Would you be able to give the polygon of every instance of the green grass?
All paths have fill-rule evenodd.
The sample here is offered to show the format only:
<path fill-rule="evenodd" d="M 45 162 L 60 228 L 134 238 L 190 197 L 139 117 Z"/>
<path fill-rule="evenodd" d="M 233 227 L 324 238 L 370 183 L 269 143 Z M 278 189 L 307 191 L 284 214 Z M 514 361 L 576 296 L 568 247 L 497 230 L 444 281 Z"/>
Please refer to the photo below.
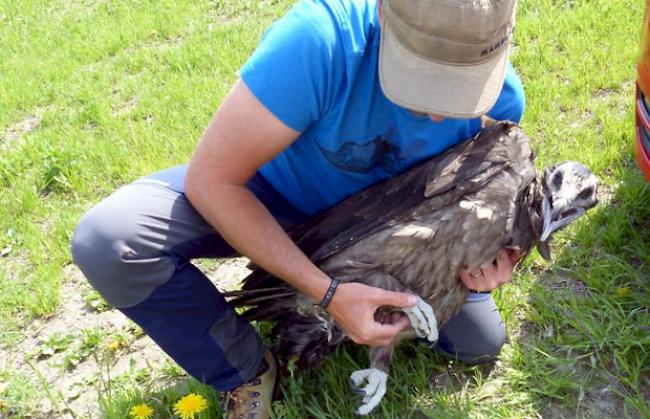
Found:
<path fill-rule="evenodd" d="M 576 226 L 558 235 L 552 264 L 531 258 L 520 270 L 514 283 L 495 292 L 511 338 L 494 370 L 451 364 L 414 344 L 398 352 L 387 395 L 376 417 L 479 417 L 592 416 L 606 411 L 597 403 L 609 402 L 616 416 L 650 417 L 650 281 L 650 189 L 639 173 L 632 155 L 635 68 L 644 2 L 629 0 L 520 0 L 512 60 L 525 85 L 527 106 L 522 125 L 534 141 L 539 167 L 566 159 L 578 159 L 595 170 L 606 190 L 602 204 Z M 69 241 L 77 219 L 85 210 L 119 186 L 155 170 L 188 160 L 197 140 L 265 28 L 293 2 L 277 0 L 126 1 L 0 0 L 0 327 L 0 346 L 6 351 L 21 338 L 21 330 L 36 318 L 50 317 L 60 304 L 60 286 L 66 279 L 63 268 L 70 263 Z M 347 375 L 366 363 L 364 349 L 347 347 L 318 371 L 286 379 L 276 411 L 279 417 L 348 417 L 358 401 L 347 387 Z M 152 403 L 160 417 L 167 417 L 166 408 L 188 391 L 197 391 L 213 402 L 212 414 L 218 411 L 213 392 L 168 368 L 174 386 L 161 387 L 136 372 L 116 380 L 110 397 L 102 391 L 101 410 L 106 417 L 124 417 L 132 406 L 144 400 Z M 33 401 L 45 396 L 26 371 L 12 374 L 0 367 L 0 416 L 5 403 L 18 416 L 31 414 Z M 100 343 L 93 331 L 77 347 L 88 353 Z"/>

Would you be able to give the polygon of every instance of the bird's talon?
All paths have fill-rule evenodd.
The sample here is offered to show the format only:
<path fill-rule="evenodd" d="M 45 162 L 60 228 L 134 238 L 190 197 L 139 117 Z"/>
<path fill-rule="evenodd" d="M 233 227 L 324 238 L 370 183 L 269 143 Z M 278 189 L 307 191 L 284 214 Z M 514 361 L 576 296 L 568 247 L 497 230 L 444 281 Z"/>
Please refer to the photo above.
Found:
<path fill-rule="evenodd" d="M 364 396 L 366 395 L 366 391 L 358 386 L 350 377 L 349 382 L 349 384 L 353 392 L 356 394 Z"/>
<path fill-rule="evenodd" d="M 418 337 L 426 339 L 431 342 L 434 342 L 438 340 L 437 320 L 433 311 L 430 305 L 420 298 L 418 298 L 418 302 L 415 306 L 402 309 L 408 317 L 415 332 Z"/>
<path fill-rule="evenodd" d="M 365 415 L 369 413 L 377 406 L 383 397 L 386 391 L 387 377 L 386 373 L 377 369 L 371 368 L 372 369 L 359 370 L 352 373 L 350 377 L 350 383 L 354 391 L 356 392 L 355 387 L 364 392 L 359 394 L 363 394 L 362 405 L 357 409 L 356 413 L 360 415 Z"/>

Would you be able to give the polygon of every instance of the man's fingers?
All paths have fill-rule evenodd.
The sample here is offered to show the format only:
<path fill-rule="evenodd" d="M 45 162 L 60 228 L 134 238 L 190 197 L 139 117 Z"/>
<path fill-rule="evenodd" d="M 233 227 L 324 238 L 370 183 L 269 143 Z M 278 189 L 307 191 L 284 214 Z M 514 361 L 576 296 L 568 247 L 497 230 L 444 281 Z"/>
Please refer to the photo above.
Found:
<path fill-rule="evenodd" d="M 524 253 L 518 248 L 513 248 L 508 250 L 502 249 L 498 252 L 493 262 L 482 265 L 471 272 L 461 268 L 458 273 L 460 278 L 467 288 L 479 291 L 486 291 L 494 289 L 500 285 L 511 281 L 514 267 L 521 259 Z"/>
<path fill-rule="evenodd" d="M 463 283 L 467 288 L 476 290 L 476 281 L 474 277 L 472 277 L 468 271 L 464 269 L 460 269 L 458 273 Z"/>
<path fill-rule="evenodd" d="M 398 333 L 410 326 L 410 322 L 406 316 L 404 316 L 399 318 L 396 322 L 388 323 L 381 325 L 377 323 L 373 331 L 375 336 L 373 340 L 375 344 L 370 344 L 370 346 L 384 346 L 390 344 Z"/>
<path fill-rule="evenodd" d="M 392 316 L 390 325 L 394 326 L 400 331 L 410 326 L 410 321 L 408 317 L 405 313 L 401 312 L 399 313 L 393 313 Z"/>
<path fill-rule="evenodd" d="M 404 319 L 408 322 L 409 321 L 408 318 L 405 313 L 404 313 L 400 311 L 396 311 L 391 313 L 391 323 L 397 323 L 400 319 Z"/>
<path fill-rule="evenodd" d="M 481 275 L 477 278 L 475 278 L 476 286 L 476 291 L 490 291 L 494 289 L 504 282 L 501 280 L 502 276 L 501 266 L 503 265 L 502 255 L 499 253 L 493 262 L 480 266 Z"/>
<path fill-rule="evenodd" d="M 497 254 L 496 264 L 497 262 L 497 271 L 496 273 L 498 282 L 501 283 L 511 282 L 513 266 L 512 262 L 510 258 L 510 253 L 503 249 Z"/>
<path fill-rule="evenodd" d="M 507 264 L 509 264 L 511 260 L 510 259 L 509 253 L 506 249 L 501 249 L 497 254 L 497 259 L 496 257 L 497 262 L 497 266 Z"/>
<path fill-rule="evenodd" d="M 374 317 L 375 321 L 383 325 L 388 324 L 393 324 L 399 322 L 402 317 L 406 317 L 408 321 L 408 319 L 404 313 L 400 311 L 396 311 L 392 312 L 388 312 L 382 313 L 377 312 Z"/>
<path fill-rule="evenodd" d="M 523 256 L 523 252 L 518 248 L 514 249 L 513 249 L 508 252 L 509 258 L 513 266 L 517 264 L 521 259 Z"/>
<path fill-rule="evenodd" d="M 499 264 L 498 257 L 497 259 L 497 263 L 496 265 L 491 263 L 489 264 L 483 265 L 480 270 L 481 274 L 479 277 L 482 276 L 482 278 L 489 279 L 487 280 L 492 279 L 494 275 L 496 275 L 498 268 Z"/>
<path fill-rule="evenodd" d="M 409 320 L 404 315 L 404 318 L 400 317 L 395 322 L 382 324 L 375 322 L 363 328 L 358 334 L 354 333 L 349 334 L 349 336 L 356 344 L 363 344 L 374 347 L 383 346 L 388 346 L 399 332 L 410 326 Z"/>
<path fill-rule="evenodd" d="M 383 290 L 377 290 L 375 300 L 380 305 L 384 305 L 397 307 L 402 308 L 410 307 L 417 304 L 418 298 L 413 294 Z"/>

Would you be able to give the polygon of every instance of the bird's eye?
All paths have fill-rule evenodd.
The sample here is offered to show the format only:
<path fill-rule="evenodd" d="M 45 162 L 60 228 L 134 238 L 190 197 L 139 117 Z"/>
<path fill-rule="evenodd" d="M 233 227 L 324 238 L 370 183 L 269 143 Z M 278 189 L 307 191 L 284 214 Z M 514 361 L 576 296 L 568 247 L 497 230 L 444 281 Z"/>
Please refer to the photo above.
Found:
<path fill-rule="evenodd" d="M 563 174 L 562 172 L 558 172 L 553 176 L 552 183 L 555 187 L 559 189 L 561 187 L 563 180 Z"/>
<path fill-rule="evenodd" d="M 593 192 L 593 188 L 589 187 L 578 194 L 577 198 L 583 200 L 589 199 L 592 196 Z"/>

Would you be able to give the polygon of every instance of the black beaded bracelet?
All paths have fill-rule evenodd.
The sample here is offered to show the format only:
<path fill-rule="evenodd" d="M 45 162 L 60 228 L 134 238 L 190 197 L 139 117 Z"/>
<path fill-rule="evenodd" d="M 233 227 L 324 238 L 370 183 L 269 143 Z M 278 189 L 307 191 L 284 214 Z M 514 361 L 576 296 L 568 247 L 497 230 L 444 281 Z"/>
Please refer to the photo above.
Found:
<path fill-rule="evenodd" d="M 318 304 L 321 308 L 326 309 L 328 306 L 340 282 L 336 279 L 332 279 L 329 287 L 325 295 L 319 304 Z"/>

